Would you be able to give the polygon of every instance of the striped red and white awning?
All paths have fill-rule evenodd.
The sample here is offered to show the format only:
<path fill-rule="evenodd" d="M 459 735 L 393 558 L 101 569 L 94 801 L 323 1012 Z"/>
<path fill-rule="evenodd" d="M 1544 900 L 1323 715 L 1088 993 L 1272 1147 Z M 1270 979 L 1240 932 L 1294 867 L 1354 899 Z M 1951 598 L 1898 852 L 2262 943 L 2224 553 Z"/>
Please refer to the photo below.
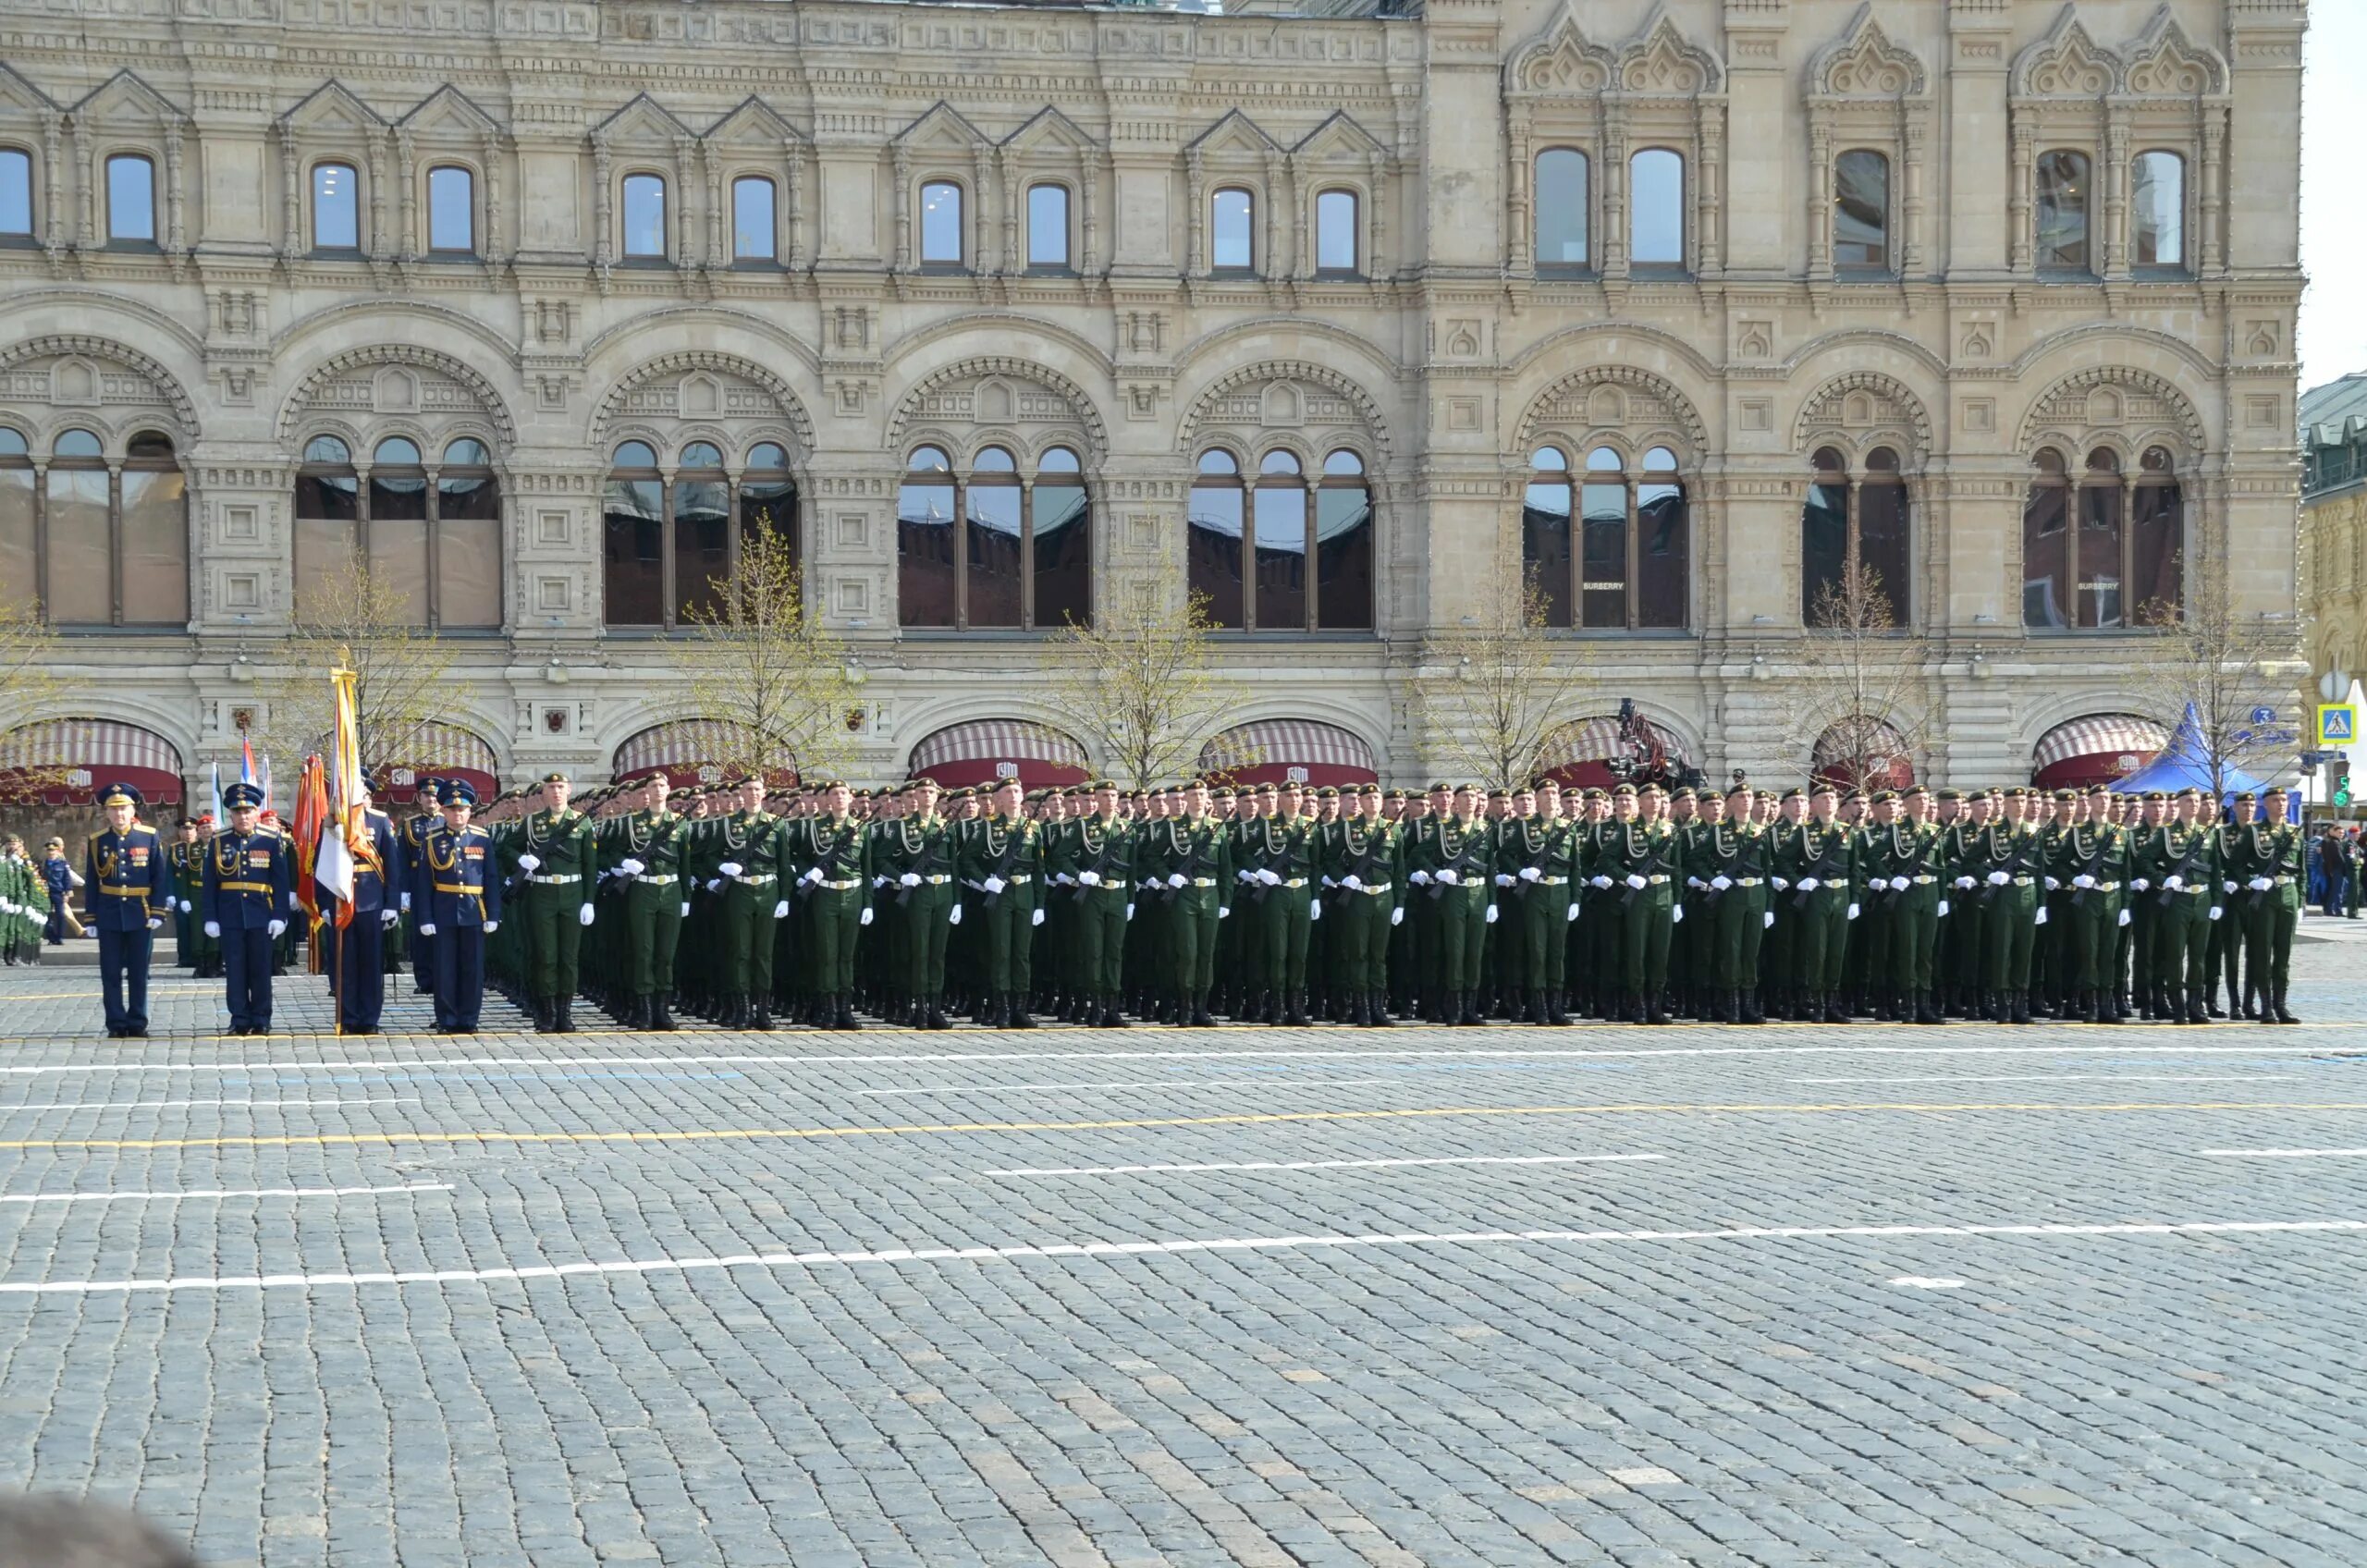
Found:
<path fill-rule="evenodd" d="M 1865 733 L 1865 743 L 1860 745 L 1850 720 L 1827 727 L 1812 748 L 1811 769 L 1815 780 L 1848 789 L 1905 790 L 1915 782 L 1913 759 L 1904 735 L 1888 721 L 1873 721 Z"/>
<path fill-rule="evenodd" d="M 712 787 L 727 782 L 731 771 L 743 765 L 736 756 L 744 749 L 730 726 L 712 720 L 676 720 L 644 729 L 627 740 L 617 749 L 612 761 L 612 778 L 620 782 L 663 771 L 671 786 L 679 788 Z M 793 788 L 798 778 L 793 769 L 775 767 L 766 770 L 768 789 Z"/>
<path fill-rule="evenodd" d="M 1361 738 L 1339 727 L 1310 720 L 1268 720 L 1239 726 L 1220 734 L 1205 745 L 1197 763 L 1201 774 L 1237 784 L 1294 782 L 1319 786 L 1379 782 L 1373 752 Z"/>
<path fill-rule="evenodd" d="M 1013 779 L 1029 789 L 1085 782 L 1089 776 L 1089 759 L 1083 746 L 1070 736 L 1042 724 L 1019 719 L 992 719 L 961 723 L 931 733 L 913 749 L 908 770 L 910 778 L 928 777 L 946 788 L 961 788 Z"/>
<path fill-rule="evenodd" d="M 97 789 L 117 782 L 132 784 L 152 805 L 178 803 L 183 799 L 182 757 L 170 741 L 151 730 L 120 721 L 76 717 L 40 721 L 0 735 L 0 791 L 11 776 L 50 804 L 88 803 Z"/>
<path fill-rule="evenodd" d="M 2032 762 L 2033 782 L 2047 788 L 2086 787 L 2109 783 L 2139 769 L 2168 745 L 2168 733 L 2160 724 L 2137 715 L 2106 714 L 2075 718 L 2046 732 L 2034 749 Z"/>
<path fill-rule="evenodd" d="M 410 795 L 421 779 L 457 779 L 469 783 L 482 801 L 490 801 L 499 790 L 497 756 L 490 743 L 473 732 L 457 726 L 429 720 L 395 738 L 374 741 L 370 750 L 381 759 L 367 767 L 375 790 L 400 797 Z"/>

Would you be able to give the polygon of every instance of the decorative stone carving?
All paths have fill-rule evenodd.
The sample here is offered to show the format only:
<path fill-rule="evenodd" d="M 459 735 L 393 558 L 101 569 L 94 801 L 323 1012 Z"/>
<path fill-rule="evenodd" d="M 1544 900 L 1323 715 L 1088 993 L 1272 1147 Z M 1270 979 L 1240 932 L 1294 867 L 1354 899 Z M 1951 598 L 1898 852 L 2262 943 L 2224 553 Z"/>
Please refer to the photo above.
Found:
<path fill-rule="evenodd" d="M 1386 451 L 1390 438 L 1378 404 L 1350 378 L 1328 368 L 1302 361 L 1269 361 L 1241 368 L 1220 378 L 1201 394 L 1179 426 L 1178 450 L 1191 450 L 1208 434 L 1220 429 L 1245 433 L 1255 430 L 1357 431 L 1368 437 L 1379 450 Z"/>
<path fill-rule="evenodd" d="M 517 440 L 515 423 L 504 398 L 486 378 L 453 356 L 409 345 L 390 344 L 357 349 L 333 357 L 313 370 L 284 401 L 276 428 L 279 440 L 291 443 L 300 437 L 302 422 L 315 415 L 334 415 L 357 427 L 372 418 L 397 417 L 436 436 L 449 424 L 486 424 L 504 447 Z"/>
<path fill-rule="evenodd" d="M 196 439 L 201 431 L 194 405 L 175 377 L 152 357 L 109 340 L 82 335 L 43 335 L 0 347 L 0 403 L 31 411 L 48 406 L 133 410 L 163 410 L 173 426 L 178 447 Z"/>
<path fill-rule="evenodd" d="M 1894 435 L 1904 438 L 1913 450 L 1901 455 L 1919 463 L 1932 451 L 1932 420 L 1920 400 L 1896 379 L 1877 372 L 1856 372 L 1828 381 L 1803 403 L 1793 442 L 1795 451 L 1804 455 L 1835 435 L 1858 451 L 1881 442 L 1881 437 Z"/>
<path fill-rule="evenodd" d="M 2022 426 L 2018 447 L 2028 453 L 2052 436 L 2079 447 L 2095 436 L 2111 435 L 2131 445 L 2152 435 L 2167 432 L 2185 445 L 2181 457 L 2192 460 L 2207 451 L 2203 424 L 2189 398 L 2167 380 L 2147 372 L 2119 367 L 2097 367 L 2074 374 L 2058 382 L 2033 402 Z"/>
<path fill-rule="evenodd" d="M 1674 433 L 1686 448 L 1682 457 L 1698 463 L 1711 448 L 1707 428 L 1691 402 L 1668 381 L 1650 372 L 1627 365 L 1596 365 L 1569 374 L 1537 397 L 1521 421 L 1521 449 L 1527 450 L 1551 431 L 1572 434 L 1619 431 L 1637 435 L 1658 430 Z"/>
<path fill-rule="evenodd" d="M 814 449 L 812 417 L 782 377 L 738 356 L 710 350 L 687 350 L 647 361 L 621 377 L 603 398 L 593 423 L 595 438 L 605 446 L 618 423 L 693 420 L 754 439 L 757 427 L 788 426 L 794 434 L 792 460 L 801 460 Z"/>
<path fill-rule="evenodd" d="M 1106 433 L 1100 414 L 1082 389 L 1059 374 L 1026 361 L 994 357 L 965 360 L 923 377 L 903 398 L 889 424 L 890 448 L 901 448 L 910 431 L 922 427 L 958 430 L 975 426 L 1011 430 L 1031 444 L 1067 431 L 1091 449 L 1085 457 L 1096 460 L 1106 449 Z"/>

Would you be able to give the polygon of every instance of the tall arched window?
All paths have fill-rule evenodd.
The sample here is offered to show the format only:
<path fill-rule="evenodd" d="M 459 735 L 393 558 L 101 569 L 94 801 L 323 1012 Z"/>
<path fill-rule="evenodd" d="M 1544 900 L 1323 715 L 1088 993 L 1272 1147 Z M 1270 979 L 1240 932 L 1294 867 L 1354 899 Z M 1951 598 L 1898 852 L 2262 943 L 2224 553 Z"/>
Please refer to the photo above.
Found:
<path fill-rule="evenodd" d="M 367 484 L 363 534 L 371 574 L 381 587 L 392 590 L 407 606 L 411 622 L 424 625 L 429 616 L 430 485 L 419 447 L 407 437 L 381 439 L 374 452 Z"/>
<path fill-rule="evenodd" d="M 0 426 L 0 606 L 18 610 L 38 602 L 41 597 L 33 467 L 27 435 L 13 427 Z"/>
<path fill-rule="evenodd" d="M 2185 530 L 2182 491 L 2169 450 L 2156 446 L 2144 450 L 2130 496 L 2129 560 L 2128 605 L 2139 625 L 2160 625 L 2177 619 L 2183 607 L 2183 548 Z"/>
<path fill-rule="evenodd" d="M 2155 150 L 2140 153 L 2133 162 L 2130 211 L 2131 264 L 2137 267 L 2182 268 L 2186 263 L 2184 242 L 2184 158 L 2175 152 Z"/>
<path fill-rule="evenodd" d="M 1211 621 L 1220 627 L 1258 631 L 1364 631 L 1373 627 L 1374 557 L 1370 495 L 1363 459 L 1355 452 L 1337 448 L 1325 458 L 1318 474 L 1310 475 L 1297 455 L 1284 448 L 1269 449 L 1259 461 L 1255 478 L 1245 481 L 1233 454 L 1214 447 L 1202 455 L 1187 508 L 1187 573 L 1192 591 L 1207 595 Z"/>
<path fill-rule="evenodd" d="M 959 268 L 966 262 L 962 187 L 950 181 L 929 181 L 920 187 L 920 263 L 925 266 Z"/>
<path fill-rule="evenodd" d="M 473 175 L 470 169 L 454 165 L 432 167 L 427 175 L 428 247 L 431 253 L 457 255 L 474 254 Z"/>
<path fill-rule="evenodd" d="M 722 600 L 717 583 L 728 582 L 731 560 L 729 483 L 720 448 L 709 441 L 691 441 L 681 448 L 670 488 L 674 617 L 677 624 L 712 616 Z"/>
<path fill-rule="evenodd" d="M 1256 256 L 1253 239 L 1254 196 L 1248 190 L 1230 187 L 1218 190 L 1210 196 L 1210 265 L 1214 272 L 1245 274 L 1255 270 Z"/>
<path fill-rule="evenodd" d="M 109 243 L 138 245 L 154 244 L 156 232 L 153 161 L 143 154 L 113 154 L 106 159 L 106 230 Z"/>
<path fill-rule="evenodd" d="M 1836 161 L 1834 202 L 1834 263 L 1838 270 L 1870 273 L 1887 273 L 1892 267 L 1889 242 L 1890 180 L 1888 158 L 1877 151 L 1853 150 L 1842 153 Z"/>
<path fill-rule="evenodd" d="M 1904 627 L 1909 604 L 1909 503 L 1895 451 L 1883 446 L 1866 454 L 1863 474 L 1852 475 L 1839 451 L 1821 447 L 1813 458 L 1813 475 L 1802 520 L 1802 614 L 1804 626 L 1876 629 Z M 1851 568 L 1862 568 L 1862 577 L 1852 580 Z"/>
<path fill-rule="evenodd" d="M 1536 157 L 1533 198 L 1534 263 L 1541 272 L 1556 269 L 1575 271 L 1588 267 L 1588 160 L 1584 153 L 1570 148 L 1551 148 Z"/>
<path fill-rule="evenodd" d="M 792 563 L 802 559 L 802 540 L 794 485 L 785 447 L 777 443 L 762 441 L 749 450 L 739 490 L 739 540 L 743 549 L 748 542 L 763 536 L 788 552 Z"/>
<path fill-rule="evenodd" d="M 318 602 L 325 582 L 350 561 L 360 546 L 361 499 L 359 477 L 349 444 L 335 435 L 315 435 L 306 443 L 295 483 L 294 598 L 300 616 L 305 606 Z"/>
<path fill-rule="evenodd" d="M 650 173 L 627 174 L 622 181 L 620 213 L 622 255 L 632 260 L 664 260 L 668 255 L 667 184 L 662 177 Z"/>
<path fill-rule="evenodd" d="M 733 259 L 735 263 L 765 263 L 777 258 L 775 182 L 763 177 L 740 177 L 732 181 Z"/>
<path fill-rule="evenodd" d="M 30 243 L 34 234 L 34 212 L 31 157 L 27 152 L 17 148 L 0 148 L 0 242 Z"/>
<path fill-rule="evenodd" d="M 1040 182 L 1028 188 L 1026 212 L 1027 267 L 1061 272 L 1072 265 L 1070 236 L 1070 191 L 1065 185 Z"/>
<path fill-rule="evenodd" d="M 2039 451 L 2024 516 L 2024 623 L 2032 628 L 2057 630 L 2113 630 L 2156 622 L 2175 613 L 2182 596 L 2183 508 L 2171 454 L 2163 447 L 2147 448 L 2136 475 L 2126 474 L 2120 454 L 2102 445 L 2091 451 L 2076 479 L 2062 453 L 2052 447 Z"/>
<path fill-rule="evenodd" d="M 360 250 L 360 212 L 358 201 L 358 173 L 352 165 L 327 161 L 313 166 L 312 249 L 316 251 L 351 251 Z"/>
<path fill-rule="evenodd" d="M 1246 624 L 1243 551 L 1245 530 L 1246 498 L 1238 461 L 1231 452 L 1214 448 L 1202 454 L 1187 503 L 1187 582 L 1192 594 L 1205 597 L 1209 619 L 1216 627 L 1238 629 Z"/>
<path fill-rule="evenodd" d="M 503 622 L 500 489 L 486 446 L 472 437 L 448 442 L 437 474 L 433 501 L 431 624 L 445 630 L 497 630 Z"/>
<path fill-rule="evenodd" d="M 1358 198 L 1355 192 L 1342 189 L 1320 191 L 1316 198 L 1317 270 L 1319 276 L 1354 276 L 1361 272 L 1361 251 L 1358 215 Z"/>
<path fill-rule="evenodd" d="M 606 620 L 611 626 L 676 629 L 715 613 L 721 604 L 721 588 L 738 571 L 743 542 L 761 532 L 787 544 L 794 557 L 799 546 L 795 490 L 785 450 L 777 443 L 764 442 L 751 449 L 744 471 L 735 477 L 717 445 L 696 439 L 682 447 L 669 479 L 650 443 L 632 438 L 614 447 L 605 499 Z"/>
<path fill-rule="evenodd" d="M 2083 273 L 2093 270 L 2090 235 L 2091 201 L 2090 157 L 2077 151 L 2058 150 L 2041 153 L 2035 166 L 2036 263 L 2039 269 Z"/>
<path fill-rule="evenodd" d="M 9 585 L 40 596 L 50 622 L 67 627 L 186 625 L 188 618 L 188 521 L 184 479 L 170 438 L 151 430 L 132 435 L 120 466 L 110 467 L 100 437 L 86 429 L 68 429 L 53 443 L 46 484 L 35 496 L 29 476 L 0 490 L 34 502 L 30 546 L 35 569 Z M 0 461 L 14 474 L 23 459 L 20 438 L 0 443 Z M 0 535 L 10 530 L 4 499 L 0 500 Z"/>
<path fill-rule="evenodd" d="M 1652 148 L 1637 152 L 1630 159 L 1630 214 L 1629 261 L 1637 266 L 1681 267 L 1685 260 L 1685 169 L 1683 156 L 1669 149 Z"/>
<path fill-rule="evenodd" d="M 1278 448 L 1264 455 L 1251 493 L 1255 557 L 1255 587 L 1248 631 L 1304 630 L 1308 623 L 1307 541 L 1311 525 L 1303 465 L 1294 453 Z"/>
<path fill-rule="evenodd" d="M 900 619 L 904 626 L 986 630 L 1035 630 L 1091 623 L 1091 525 L 1087 494 L 1077 455 L 1065 447 L 1047 449 L 1030 478 L 1008 447 L 988 445 L 975 454 L 966 475 L 957 475 L 943 448 L 926 445 L 913 451 L 900 495 Z M 950 519 L 962 518 L 960 547 L 954 548 Z"/>
<path fill-rule="evenodd" d="M 614 449 L 604 501 L 605 619 L 609 626 L 668 627 L 671 625 L 665 486 L 654 447 L 640 440 L 627 440 Z"/>
<path fill-rule="evenodd" d="M 1365 464 L 1355 452 L 1337 448 L 1327 455 L 1316 487 L 1313 545 L 1315 567 L 1315 630 L 1370 630 L 1374 624 L 1375 577 L 1373 509 Z"/>
<path fill-rule="evenodd" d="M 1565 629 L 1574 626 L 1576 582 L 1571 545 L 1572 490 L 1569 459 L 1560 449 L 1547 446 L 1533 452 L 1523 508 L 1524 570 L 1528 582 L 1539 596 L 1539 609 L 1546 626 Z"/>

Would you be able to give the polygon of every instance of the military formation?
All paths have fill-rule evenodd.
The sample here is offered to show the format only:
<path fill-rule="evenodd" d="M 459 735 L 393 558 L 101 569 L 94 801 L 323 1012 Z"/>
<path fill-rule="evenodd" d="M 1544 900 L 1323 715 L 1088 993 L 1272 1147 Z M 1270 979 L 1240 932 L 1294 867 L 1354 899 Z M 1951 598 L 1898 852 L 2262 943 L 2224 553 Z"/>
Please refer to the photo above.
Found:
<path fill-rule="evenodd" d="M 2234 796 L 2224 816 L 2202 792 L 1761 789 L 1518 788 L 1184 784 L 1127 792 L 1106 781 L 1028 792 L 1016 781 L 947 791 L 926 778 L 872 792 L 836 782 L 780 792 L 757 777 L 679 795 L 662 773 L 577 796 L 558 774 L 484 804 L 464 781 L 423 782 L 407 814 L 367 813 L 350 916 L 326 900 L 322 939 L 346 1032 L 374 1033 L 389 981 L 406 959 L 441 1033 L 474 1032 L 488 986 L 514 996 L 543 1032 L 572 1033 L 583 997 L 631 1029 L 674 1030 L 686 1016 L 732 1029 L 859 1028 L 865 1015 L 910 1027 L 1256 1023 L 1282 1026 L 1698 1022 L 2201 1023 L 2228 1016 L 2290 1023 L 2289 956 L 2306 885 L 2306 842 L 2281 793 Z M 233 1033 L 268 1032 L 276 949 L 293 920 L 291 847 L 245 785 L 226 793 L 228 824 L 182 823 L 173 842 L 137 821 L 136 791 L 104 794 L 111 822 L 88 851 L 112 1034 L 144 1033 L 148 939 L 178 915 L 180 963 L 224 979 Z M 45 881 L 19 856 L 0 861 L 0 918 L 18 947 Z"/>

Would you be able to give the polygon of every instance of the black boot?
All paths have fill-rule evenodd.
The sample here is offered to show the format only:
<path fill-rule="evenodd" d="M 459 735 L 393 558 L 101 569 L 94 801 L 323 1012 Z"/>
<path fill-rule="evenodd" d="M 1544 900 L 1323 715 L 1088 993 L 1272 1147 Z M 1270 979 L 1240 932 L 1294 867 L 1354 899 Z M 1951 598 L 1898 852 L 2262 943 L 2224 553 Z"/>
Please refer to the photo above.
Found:
<path fill-rule="evenodd" d="M 1380 990 L 1367 993 L 1367 1023 L 1369 1027 L 1381 1028 L 1394 1027 L 1394 1022 L 1390 1012 L 1387 992 Z"/>
<path fill-rule="evenodd" d="M 1015 993 L 1011 997 L 1008 1026 L 1014 1029 L 1033 1029 L 1038 1025 L 1028 1011 L 1029 998 L 1025 994 Z"/>
<path fill-rule="evenodd" d="M 541 998 L 533 998 L 530 1004 L 530 1010 L 537 1033 L 555 1033 L 556 1026 L 551 1005 Z"/>
<path fill-rule="evenodd" d="M 572 1017 L 572 997 L 559 998 L 556 1003 L 557 1020 L 557 1032 L 562 1034 L 571 1034 L 577 1031 Z"/>
<path fill-rule="evenodd" d="M 2011 993 L 2011 1023 L 2017 1025 L 2029 1025 L 2034 1022 L 2030 1004 L 2030 992 L 2026 990 L 2016 990 Z"/>
<path fill-rule="evenodd" d="M 2298 1024 L 2300 1021 L 2289 1010 L 2287 999 L 2289 982 L 2278 982 L 2272 985 L 2273 995 L 2271 1008 L 2275 1023 L 2279 1024 Z"/>
<path fill-rule="evenodd" d="M 840 993 L 834 1026 L 840 1031 L 855 1031 L 863 1027 L 853 1012 L 852 993 Z"/>
<path fill-rule="evenodd" d="M 1550 1026 L 1564 1027 L 1571 1026 L 1573 1021 L 1567 1010 L 1567 992 L 1558 988 L 1551 988 L 1545 993 L 1546 1008 L 1545 1021 Z"/>
<path fill-rule="evenodd" d="M 1306 1011 L 1306 994 L 1303 991 L 1284 992 L 1285 1006 L 1282 1022 L 1285 1027 L 1309 1027 L 1312 1022 Z"/>

